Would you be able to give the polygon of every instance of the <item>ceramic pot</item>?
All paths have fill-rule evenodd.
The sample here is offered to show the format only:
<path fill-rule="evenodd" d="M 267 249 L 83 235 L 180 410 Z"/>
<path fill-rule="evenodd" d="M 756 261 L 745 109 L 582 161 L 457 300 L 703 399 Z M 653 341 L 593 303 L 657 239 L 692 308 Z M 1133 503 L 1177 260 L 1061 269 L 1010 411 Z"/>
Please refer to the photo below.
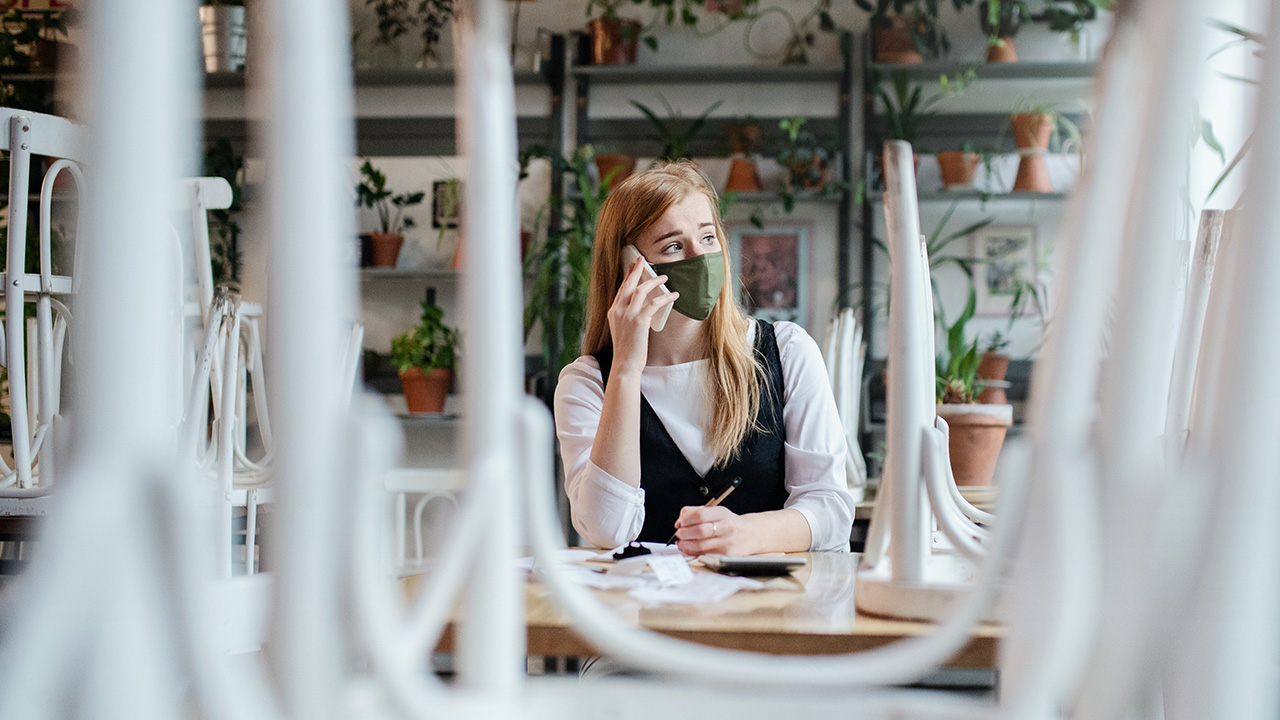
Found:
<path fill-rule="evenodd" d="M 937 153 L 937 159 L 941 173 L 943 183 L 945 188 L 968 188 L 972 186 L 980 156 L 976 153 L 953 151 Z"/>
<path fill-rule="evenodd" d="M 877 62 L 917 64 L 924 62 L 924 57 L 916 47 L 912 33 L 911 20 L 905 15 L 891 15 L 881 21 L 877 21 L 874 28 L 874 36 Z"/>
<path fill-rule="evenodd" d="M 1005 354 L 988 351 L 983 354 L 978 368 L 976 372 L 976 377 L 984 380 L 1005 381 L 1011 357 Z M 1007 394 L 1004 387 L 986 387 L 977 397 L 978 402 L 983 404 L 1002 405 L 1007 404 Z"/>
<path fill-rule="evenodd" d="M 601 182 L 605 183 L 606 187 L 611 188 L 631 175 L 634 170 L 636 157 L 632 155 L 609 153 L 595 155 L 595 161 Z"/>
<path fill-rule="evenodd" d="M 382 233 L 371 233 L 372 255 L 372 267 L 394 268 L 397 263 L 399 253 L 404 241 L 402 234 Z"/>
<path fill-rule="evenodd" d="M 937 413 L 949 424 L 949 453 L 952 470 L 958 486 L 985 486 L 991 483 L 1000 451 L 1008 428 L 1012 423 L 1012 407 L 1008 405 L 971 404 L 937 405 Z"/>
<path fill-rule="evenodd" d="M 591 63 L 596 64 L 632 64 L 636 62 L 641 26 L 640 21 L 616 18 L 609 19 L 597 18 L 589 21 L 588 25 L 591 47 Z"/>
<path fill-rule="evenodd" d="M 762 192 L 763 188 L 756 165 L 750 159 L 740 158 L 732 160 L 725 185 L 725 192 Z"/>
<path fill-rule="evenodd" d="M 417 367 L 398 372 L 409 411 L 417 413 L 436 413 L 443 412 L 446 398 L 452 379 L 452 371 L 448 369 L 435 369 L 424 371 Z"/>
<path fill-rule="evenodd" d="M 1033 192 L 1053 192 L 1053 187 L 1050 179 L 1045 156 L 1054 129 L 1054 120 L 1050 115 L 1041 113 L 1023 113 L 1013 115 L 1011 119 L 1016 144 L 1020 152 L 1020 159 L 1013 190 Z"/>
<path fill-rule="evenodd" d="M 989 62 L 1001 62 L 1008 63 L 1017 62 L 1018 58 L 1014 41 L 1012 37 L 1000 37 L 998 42 L 994 44 L 988 45 L 986 60 Z"/>

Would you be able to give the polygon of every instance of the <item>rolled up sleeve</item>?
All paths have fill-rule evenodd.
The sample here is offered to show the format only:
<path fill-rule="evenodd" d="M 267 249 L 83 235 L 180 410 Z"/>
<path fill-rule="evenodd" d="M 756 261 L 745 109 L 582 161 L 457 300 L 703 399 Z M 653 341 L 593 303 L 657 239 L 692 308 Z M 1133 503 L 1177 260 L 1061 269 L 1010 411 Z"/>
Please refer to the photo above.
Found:
<path fill-rule="evenodd" d="M 620 480 L 596 466 L 590 459 L 603 405 L 604 388 L 598 367 L 593 358 L 583 357 L 566 367 L 561 373 L 554 400 L 555 422 L 565 474 L 565 490 L 569 501 L 572 525 L 584 540 L 598 547 L 611 548 L 628 543 L 639 535 L 644 519 L 644 491 Z"/>

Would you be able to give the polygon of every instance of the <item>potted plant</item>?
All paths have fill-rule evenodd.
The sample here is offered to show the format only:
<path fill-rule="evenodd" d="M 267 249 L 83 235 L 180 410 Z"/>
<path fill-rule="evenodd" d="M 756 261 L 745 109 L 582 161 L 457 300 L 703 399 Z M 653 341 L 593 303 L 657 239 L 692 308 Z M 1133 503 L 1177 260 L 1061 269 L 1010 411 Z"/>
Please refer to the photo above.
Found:
<path fill-rule="evenodd" d="M 586 12 L 589 18 L 598 9 L 602 14 L 589 20 L 587 25 L 591 51 L 590 63 L 595 64 L 635 64 L 642 27 L 640 22 L 633 19 L 619 17 L 618 10 L 625 0 L 588 0 Z"/>
<path fill-rule="evenodd" d="M 724 187 L 726 193 L 749 192 L 759 192 L 763 190 L 758 171 L 754 158 L 760 152 L 761 144 L 760 126 L 754 122 L 754 118 L 749 118 L 746 122 L 730 125 L 726 130 L 730 151 L 731 163 Z"/>
<path fill-rule="evenodd" d="M 994 330 L 984 344 L 984 348 L 976 372 L 976 381 L 981 381 L 982 389 L 976 398 L 977 402 L 987 404 L 1007 404 L 1007 394 L 1004 386 L 1011 358 L 1003 351 L 1011 343 L 1001 330 Z"/>
<path fill-rule="evenodd" d="M 1007 404 L 980 404 L 976 398 L 976 379 L 980 358 L 977 338 L 971 344 L 965 340 L 965 325 L 973 316 L 976 305 L 976 293 L 971 287 L 966 307 L 949 328 L 943 323 L 946 334 L 946 351 L 937 357 L 937 412 L 949 425 L 949 455 L 957 486 L 984 486 L 990 484 L 1007 429 L 1012 423 L 1012 407 Z"/>
<path fill-rule="evenodd" d="M 1020 102 L 1010 120 L 1020 158 L 1013 191 L 1040 192 L 1053 192 L 1045 156 L 1051 147 L 1081 149 L 1082 144 L 1078 126 L 1051 105 Z M 1061 138 L 1064 133 L 1067 137 L 1066 142 Z"/>
<path fill-rule="evenodd" d="M 392 361 L 398 371 L 409 412 L 442 412 L 451 382 L 456 363 L 456 355 L 459 338 L 458 332 L 443 323 L 443 310 L 434 303 L 434 289 L 428 289 L 427 298 L 421 305 L 422 313 L 418 326 L 392 339 L 391 348 Z"/>
<path fill-rule="evenodd" d="M 1044 309 L 1041 301 L 1043 289 L 1037 281 L 1029 280 L 1015 274 L 1012 280 L 1014 287 L 1007 324 L 1004 330 L 994 330 L 988 337 L 977 371 L 977 377 L 984 382 L 983 389 L 978 396 L 979 403 L 1002 404 L 1007 402 L 1005 390 L 1007 373 L 1011 358 L 1002 351 L 1010 344 L 1007 333 L 1011 331 L 1016 320 L 1033 310 L 1038 317 L 1044 317 Z"/>
<path fill-rule="evenodd" d="M 404 193 L 396 194 L 386 186 L 387 179 L 384 173 L 377 169 L 366 159 L 360 169 L 363 179 L 356 187 L 357 205 L 377 210 L 380 230 L 372 233 L 373 266 L 378 267 L 395 267 L 404 238 L 402 233 L 403 229 L 415 226 L 414 218 L 404 215 L 404 208 L 422 203 L 426 192 Z"/>
<path fill-rule="evenodd" d="M 598 212 L 609 191 L 608 185 L 594 183 L 588 170 L 594 156 L 594 147 L 584 144 L 566 158 L 546 147 L 534 146 L 522 160 L 523 165 L 533 158 L 544 158 L 550 161 L 553 172 L 561 172 L 570 178 L 571 193 L 553 192 L 540 212 L 534 226 L 540 226 L 544 217 L 550 218 L 544 240 L 532 248 L 525 262 L 526 271 L 533 274 L 532 288 L 525 307 L 524 328 L 526 341 L 535 327 L 541 326 L 544 358 L 550 378 L 557 377 L 560 370 L 578 356 L 584 330 L 593 241 Z"/>
<path fill-rule="evenodd" d="M 685 119 L 678 109 L 672 107 L 665 99 L 660 97 L 669 114 L 666 120 L 658 116 L 653 110 L 633 99 L 629 102 L 642 112 L 655 127 L 663 144 L 660 160 L 675 161 L 689 157 L 688 150 L 689 143 L 705 125 L 710 114 L 721 105 L 723 101 L 717 101 L 710 106 L 699 116 L 691 120 Z"/>
<path fill-rule="evenodd" d="M 1077 59 L 1084 60 L 1088 57 L 1089 49 L 1085 40 L 1085 22 L 1096 18 L 1098 9 L 1110 9 L 1111 3 L 1107 0 L 1051 0 L 1045 3 L 1044 14 L 1051 32 L 1065 33 Z"/>
<path fill-rule="evenodd" d="M 921 63 L 927 58 L 933 59 L 945 55 L 950 49 L 950 40 L 938 21 L 938 0 L 873 0 L 854 0 L 857 6 L 870 14 L 876 61 L 886 63 Z M 952 0 L 953 7 L 958 11 L 974 0 Z"/>
<path fill-rule="evenodd" d="M 932 109 L 945 98 L 959 96 L 976 78 L 976 71 L 971 68 L 953 77 L 943 75 L 939 77 L 939 92 L 924 96 L 924 84 L 912 84 L 907 71 L 897 70 L 892 73 L 892 89 L 887 89 L 877 75 L 874 79 L 874 93 L 879 98 L 884 109 L 884 121 L 881 141 L 900 139 L 915 144 L 922 122 L 933 113 Z M 918 167 L 918 158 L 913 151 L 913 161 Z M 882 161 L 880 169 L 883 178 Z"/>
<path fill-rule="evenodd" d="M 1013 40 L 1023 23 L 1032 15 L 1023 0 L 984 0 L 978 7 L 980 25 L 988 39 L 987 62 L 1017 62 L 1017 55 Z"/>
<path fill-rule="evenodd" d="M 976 144 L 970 141 L 966 141 L 960 145 L 959 151 L 945 151 L 937 153 L 937 158 L 945 190 L 963 190 L 972 189 L 978 164 L 985 158 L 989 158 L 989 154 L 980 149 Z"/>
<path fill-rule="evenodd" d="M 826 178 L 829 153 L 817 141 L 813 133 L 803 128 L 808 118 L 802 117 L 780 119 L 779 126 L 784 133 L 785 145 L 777 156 L 777 162 L 788 171 L 788 177 L 783 186 L 790 192 L 821 188 Z M 784 207 L 788 212 L 791 208 L 784 195 Z"/>
<path fill-rule="evenodd" d="M 613 184 L 620 182 L 630 176 L 634 170 L 636 162 L 636 156 L 622 153 L 601 153 L 595 155 L 594 160 L 598 173 L 600 183 L 607 188 L 611 188 Z"/>
<path fill-rule="evenodd" d="M 396 46 L 397 39 L 411 30 L 417 28 L 423 44 L 417 63 L 420 68 L 434 65 L 439 60 L 435 50 L 441 38 L 441 31 L 452 17 L 455 10 L 455 0 L 417 0 L 415 7 L 410 0 L 365 0 L 365 5 L 373 8 L 377 22 L 377 35 L 374 48 L 381 48 L 387 56 L 378 65 L 394 66 L 399 64 Z"/>

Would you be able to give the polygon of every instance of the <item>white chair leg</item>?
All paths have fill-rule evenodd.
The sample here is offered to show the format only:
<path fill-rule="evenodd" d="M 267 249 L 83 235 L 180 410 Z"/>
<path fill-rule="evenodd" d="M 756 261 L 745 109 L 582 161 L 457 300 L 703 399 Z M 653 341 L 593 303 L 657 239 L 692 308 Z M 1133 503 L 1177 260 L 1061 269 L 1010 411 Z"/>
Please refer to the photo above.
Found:
<path fill-rule="evenodd" d="M 245 547 L 245 575 L 252 575 L 256 573 L 257 562 L 256 556 L 257 510 L 258 505 L 257 498 L 257 490 L 248 490 L 246 496 L 246 524 Z"/>
<path fill-rule="evenodd" d="M 407 520 L 407 499 L 405 493 L 401 492 L 395 494 L 395 518 L 393 540 L 395 551 L 395 562 L 397 568 L 403 568 L 406 560 L 406 551 L 405 547 Z"/>

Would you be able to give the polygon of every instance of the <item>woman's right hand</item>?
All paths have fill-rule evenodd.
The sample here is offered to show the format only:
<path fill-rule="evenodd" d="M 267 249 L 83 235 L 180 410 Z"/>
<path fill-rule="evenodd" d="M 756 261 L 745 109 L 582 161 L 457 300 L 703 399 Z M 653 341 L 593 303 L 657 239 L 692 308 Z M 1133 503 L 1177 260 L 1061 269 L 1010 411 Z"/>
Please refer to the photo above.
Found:
<path fill-rule="evenodd" d="M 641 281 L 646 275 L 643 269 L 644 258 L 637 258 L 625 276 L 607 316 L 613 345 L 613 372 L 641 372 L 646 364 L 648 335 L 652 319 L 660 309 L 676 300 L 678 293 L 670 292 L 649 298 L 651 291 L 666 281 L 668 276 L 661 275 Z"/>

